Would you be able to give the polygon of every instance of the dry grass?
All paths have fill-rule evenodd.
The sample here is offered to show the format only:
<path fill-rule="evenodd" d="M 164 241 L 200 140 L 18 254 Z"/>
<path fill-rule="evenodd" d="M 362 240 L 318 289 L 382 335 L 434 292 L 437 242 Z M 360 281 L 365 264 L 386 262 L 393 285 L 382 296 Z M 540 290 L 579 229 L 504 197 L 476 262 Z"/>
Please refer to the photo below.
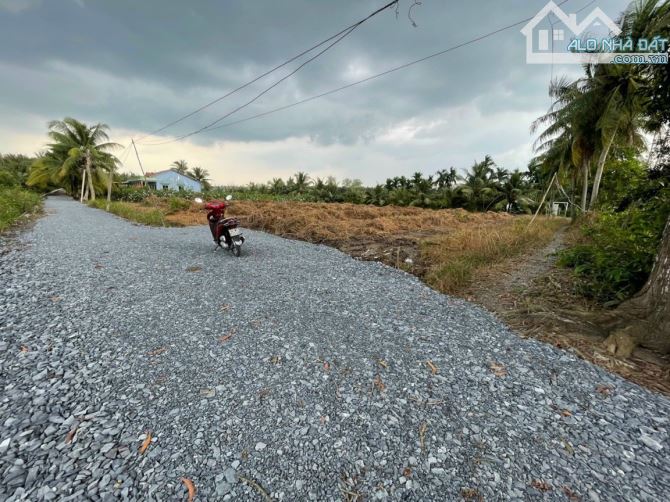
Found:
<path fill-rule="evenodd" d="M 478 224 L 496 222 L 514 219 L 510 215 L 498 213 L 470 213 L 461 209 L 435 210 L 407 207 L 383 207 L 349 204 L 241 201 L 234 201 L 226 215 L 239 217 L 242 225 L 248 228 L 264 231 L 286 237 L 338 246 L 343 242 L 355 239 L 375 240 L 398 236 L 414 235 L 425 232 L 432 234 L 449 231 L 465 224 L 473 223 Z M 167 220 L 182 225 L 204 224 L 202 212 L 195 204 L 185 211 L 180 211 L 167 216 Z"/>
<path fill-rule="evenodd" d="M 503 220 L 494 223 L 484 222 L 474 225 L 460 227 L 453 232 L 428 239 L 423 243 L 421 250 L 421 262 L 427 265 L 425 276 L 426 282 L 440 291 L 450 293 L 460 293 L 471 283 L 480 269 L 489 268 L 508 259 L 523 255 L 548 244 L 558 229 L 566 223 L 560 219 L 545 219 L 538 221 L 528 229 L 529 217 L 518 217 Z"/>

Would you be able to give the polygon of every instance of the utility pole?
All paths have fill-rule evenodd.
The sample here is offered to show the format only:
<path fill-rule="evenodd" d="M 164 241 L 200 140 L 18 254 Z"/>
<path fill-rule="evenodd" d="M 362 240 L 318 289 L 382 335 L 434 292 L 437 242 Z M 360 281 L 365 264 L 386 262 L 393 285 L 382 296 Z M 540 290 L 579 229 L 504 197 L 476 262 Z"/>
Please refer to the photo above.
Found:
<path fill-rule="evenodd" d="M 144 170 L 139 156 L 138 151 L 134 142 L 134 139 L 131 139 L 132 144 L 135 151 L 136 155 L 142 174 L 144 178 L 144 184 L 145 188 L 148 186 L 147 183 L 146 175 Z"/>

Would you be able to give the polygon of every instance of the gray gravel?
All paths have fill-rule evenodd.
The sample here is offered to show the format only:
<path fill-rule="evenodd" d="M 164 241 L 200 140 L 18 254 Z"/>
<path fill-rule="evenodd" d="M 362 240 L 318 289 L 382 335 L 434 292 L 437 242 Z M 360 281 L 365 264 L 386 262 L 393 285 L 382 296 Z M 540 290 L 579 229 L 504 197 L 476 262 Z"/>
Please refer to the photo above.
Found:
<path fill-rule="evenodd" d="M 339 500 L 360 493 L 365 499 L 459 500 L 464 494 L 489 500 L 532 499 L 567 500 L 570 493 L 584 500 L 667 500 L 670 487 L 668 400 L 545 344 L 519 338 L 487 312 L 471 304 L 436 293 L 411 276 L 376 263 L 356 261 L 335 250 L 249 231 L 242 259 L 213 249 L 207 228 L 161 229 L 142 227 L 58 197 L 47 202 L 48 215 L 16 239 L 4 239 L 0 255 L 0 500 L 186 500 L 186 490 L 179 478 L 193 479 L 200 500 L 260 500 L 259 486 L 275 500 Z M 142 456 L 138 450 L 149 430 L 155 439 Z M 490 364 L 500 364 L 508 375 L 496 376 Z"/>

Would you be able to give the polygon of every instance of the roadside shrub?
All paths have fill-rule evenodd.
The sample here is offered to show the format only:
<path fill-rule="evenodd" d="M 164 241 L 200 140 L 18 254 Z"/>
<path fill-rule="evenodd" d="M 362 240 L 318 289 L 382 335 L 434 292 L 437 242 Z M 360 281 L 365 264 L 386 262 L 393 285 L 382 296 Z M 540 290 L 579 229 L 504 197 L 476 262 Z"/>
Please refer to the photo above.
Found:
<path fill-rule="evenodd" d="M 172 196 L 169 200 L 169 208 L 171 212 L 175 212 L 181 210 L 185 210 L 191 207 L 191 201 L 188 199 L 176 197 Z"/>
<path fill-rule="evenodd" d="M 177 191 L 164 189 L 158 190 L 140 187 L 132 187 L 120 186 L 115 188 L 112 194 L 113 200 L 120 201 L 141 203 L 150 198 L 169 199 L 176 198 L 192 200 L 197 194 L 194 192 L 187 190 Z"/>
<path fill-rule="evenodd" d="M 578 289 L 581 294 L 604 303 L 623 300 L 633 295 L 643 286 L 651 271 L 662 235 L 664 225 L 670 212 L 670 189 L 666 188 L 641 205 L 631 207 L 624 211 L 616 213 L 604 213 L 583 224 L 581 231 L 583 235 L 581 242 L 559 254 L 559 264 L 572 268 L 579 279 Z"/>
<path fill-rule="evenodd" d="M 12 187 L 17 186 L 20 184 L 18 179 L 15 174 L 6 169 L 0 169 L 0 187 Z"/>
<path fill-rule="evenodd" d="M 42 199 L 39 194 L 20 188 L 0 188 L 0 231 L 5 230 L 24 214 L 35 210 L 41 206 Z"/>
<path fill-rule="evenodd" d="M 141 202 L 151 195 L 153 191 L 148 189 L 129 187 L 119 187 L 114 190 L 112 194 L 112 198 L 117 201 L 136 202 Z"/>

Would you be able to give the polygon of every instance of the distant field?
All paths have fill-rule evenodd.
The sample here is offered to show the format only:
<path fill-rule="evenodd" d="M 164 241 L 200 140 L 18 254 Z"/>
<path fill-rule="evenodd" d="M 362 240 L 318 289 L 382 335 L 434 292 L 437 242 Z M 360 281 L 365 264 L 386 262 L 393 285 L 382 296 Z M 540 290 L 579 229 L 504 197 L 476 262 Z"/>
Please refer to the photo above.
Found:
<path fill-rule="evenodd" d="M 263 231 L 284 237 L 333 246 L 357 258 L 380 261 L 422 277 L 426 282 L 440 291 L 458 294 L 477 278 L 477 271 L 532 251 L 547 244 L 565 220 L 558 218 L 541 218 L 528 230 L 529 216 L 515 216 L 504 213 L 473 213 L 460 209 L 431 210 L 422 208 L 389 206 L 381 207 L 354 204 L 257 201 L 238 201 L 232 203 L 226 215 L 238 217 L 244 227 Z M 150 199 L 142 203 L 112 203 L 111 211 L 118 215 L 144 224 L 172 226 L 205 225 L 205 214 L 200 205 L 186 201 L 177 202 L 163 199 Z M 104 207 L 104 202 L 98 200 L 97 207 Z"/>

